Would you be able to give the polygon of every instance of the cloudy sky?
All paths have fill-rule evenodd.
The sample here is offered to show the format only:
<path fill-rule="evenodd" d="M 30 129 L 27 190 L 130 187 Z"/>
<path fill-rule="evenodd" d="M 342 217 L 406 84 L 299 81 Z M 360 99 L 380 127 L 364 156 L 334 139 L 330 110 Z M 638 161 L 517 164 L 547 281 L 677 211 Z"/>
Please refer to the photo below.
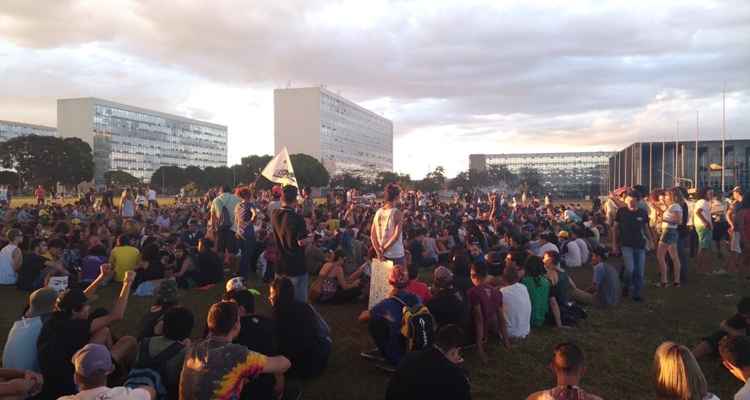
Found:
<path fill-rule="evenodd" d="M 750 1 L 634 1 L 452 1 L 360 0 L 356 1 L 288 0 L 137 1 L 1 0 L 0 5 L 0 119 L 56 125 L 56 98 L 94 96 L 229 125 L 229 163 L 249 154 L 267 154 L 273 151 L 273 88 L 323 85 L 395 121 L 395 169 L 419 177 L 440 164 L 452 175 L 467 168 L 469 153 L 535 152 L 619 149 L 633 140 L 674 140 L 679 120 L 681 136 L 695 138 L 696 111 L 700 112 L 702 137 L 719 139 L 722 114 L 722 87 L 726 83 L 727 135 L 731 138 L 750 138 Z"/>

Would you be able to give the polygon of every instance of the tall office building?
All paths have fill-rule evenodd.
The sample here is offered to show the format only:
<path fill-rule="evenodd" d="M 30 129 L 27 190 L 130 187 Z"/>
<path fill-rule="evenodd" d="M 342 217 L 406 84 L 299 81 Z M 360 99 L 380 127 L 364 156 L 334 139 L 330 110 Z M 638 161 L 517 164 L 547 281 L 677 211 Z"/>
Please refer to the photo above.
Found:
<path fill-rule="evenodd" d="M 278 89 L 274 91 L 274 133 L 276 154 L 286 146 L 290 154 L 305 153 L 321 161 L 331 174 L 355 170 L 367 172 L 393 171 L 393 125 L 391 121 L 321 87 L 304 88 Z"/>
<path fill-rule="evenodd" d="M 155 171 L 162 166 L 176 166 L 180 167 L 197 166 L 201 168 L 227 166 L 227 127 L 215 124 L 95 98 L 58 99 L 58 129 L 62 137 L 79 137 L 92 146 L 95 165 L 95 184 L 104 184 L 104 173 L 110 170 L 121 170 L 129 173 L 147 183 Z"/>
<path fill-rule="evenodd" d="M 485 171 L 492 165 L 505 165 L 512 173 L 518 173 L 524 168 L 530 168 L 538 171 L 542 177 L 542 185 L 545 190 L 558 197 L 567 198 L 583 198 L 587 196 L 598 196 L 606 192 L 608 175 L 607 171 L 609 159 L 611 152 L 571 152 L 567 153 L 539 153 L 517 154 L 476 154 L 470 155 L 470 169 L 477 171 Z"/>
<path fill-rule="evenodd" d="M 0 120 L 0 143 L 16 137 L 28 135 L 51 136 L 57 136 L 57 129 L 52 127 L 30 124 L 19 122 Z"/>
<path fill-rule="evenodd" d="M 611 156 L 609 162 L 609 188 L 613 189 L 624 186 L 642 185 L 650 190 L 660 188 L 677 186 L 721 189 L 723 170 L 724 190 L 729 190 L 735 186 L 750 187 L 750 140 L 744 140 L 726 140 L 724 144 L 724 168 L 722 168 L 722 142 L 718 140 L 711 140 L 668 142 L 642 142 L 634 143 Z"/>

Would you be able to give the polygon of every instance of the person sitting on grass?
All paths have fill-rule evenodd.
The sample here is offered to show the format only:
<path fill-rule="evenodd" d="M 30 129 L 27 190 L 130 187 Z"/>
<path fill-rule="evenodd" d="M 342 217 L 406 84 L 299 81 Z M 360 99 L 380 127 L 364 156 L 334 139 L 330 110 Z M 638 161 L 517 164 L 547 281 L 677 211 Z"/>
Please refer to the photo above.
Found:
<path fill-rule="evenodd" d="M 418 277 L 419 270 L 416 265 L 412 264 L 407 267 L 408 274 L 409 278 L 409 283 L 405 290 L 416 295 L 423 304 L 430 300 L 431 296 L 430 290 L 426 283 L 420 281 Z"/>
<path fill-rule="evenodd" d="M 292 364 L 289 374 L 305 379 L 319 376 L 327 366 L 332 347 L 332 342 L 330 336 L 330 329 L 325 321 L 310 304 L 296 299 L 294 287 L 291 280 L 286 277 L 276 277 L 269 288 L 269 300 L 273 308 L 273 316 L 276 327 L 276 337 L 279 348 L 279 352 L 290 360 Z"/>
<path fill-rule="evenodd" d="M 28 370 L 40 372 L 37 349 L 37 340 L 42 327 L 53 311 L 58 295 L 57 291 L 51 288 L 41 288 L 29 294 L 28 308 L 20 319 L 14 322 L 8 334 L 3 352 L 2 365 L 6 368 Z"/>
<path fill-rule="evenodd" d="M 142 386 L 135 388 L 129 388 L 120 386 L 111 388 L 107 386 L 108 376 L 116 370 L 113 361 L 114 356 L 105 345 L 91 343 L 86 345 L 75 353 L 72 359 L 75 369 L 74 379 L 78 389 L 77 394 L 60 397 L 58 400 L 117 399 L 140 400 L 151 400 L 156 398 L 156 393 L 154 388 L 150 386 Z"/>
<path fill-rule="evenodd" d="M 453 324 L 459 326 L 465 326 L 468 318 L 467 307 L 467 303 L 465 299 L 453 285 L 453 275 L 449 269 L 443 266 L 440 266 L 435 269 L 434 274 L 432 297 L 425 304 L 435 319 L 438 328 L 446 325 Z"/>
<path fill-rule="evenodd" d="M 527 257 L 525 265 L 525 276 L 521 281 L 528 291 L 529 296 L 531 303 L 531 327 L 539 327 L 543 326 L 546 320 L 549 309 L 550 282 L 545 275 L 545 270 L 542 258 L 534 256 Z"/>
<path fill-rule="evenodd" d="M 699 344 L 692 350 L 694 356 L 699 359 L 711 354 L 718 354 L 719 344 L 722 339 L 727 336 L 747 336 L 750 323 L 750 297 L 744 297 L 737 303 L 737 313 L 733 316 L 721 322 L 719 330 L 709 336 L 703 338 Z"/>
<path fill-rule="evenodd" d="M 709 393 L 705 377 L 698 363 L 690 351 L 686 347 L 673 342 L 664 342 L 657 348 L 654 358 L 654 374 L 657 396 L 658 400 L 681 400 L 685 399 L 696 400 L 720 400 L 714 395 Z"/>
<path fill-rule="evenodd" d="M 31 253 L 24 255 L 21 268 L 18 272 L 17 288 L 29 291 L 41 288 L 44 282 L 45 277 L 52 273 L 59 273 L 65 275 L 69 275 L 69 273 L 65 268 L 61 260 L 50 260 L 43 255 L 48 251 L 47 242 L 42 239 L 34 239 L 31 243 Z M 97 267 L 94 279 L 98 274 L 100 269 Z M 91 283 L 92 279 L 87 283 Z"/>
<path fill-rule="evenodd" d="M 464 337 L 463 331 L 457 326 L 451 324 L 443 327 L 437 332 L 435 344 L 429 348 L 408 354 L 399 365 L 386 390 L 386 400 L 399 400 L 403 399 L 424 400 L 471 400 L 470 383 L 466 373 L 459 365 L 464 362 L 460 352 Z"/>
<path fill-rule="evenodd" d="M 227 301 L 221 301 L 211 306 L 207 315 L 208 338 L 192 346 L 186 355 L 180 378 L 179 399 L 184 400 L 237 399 L 248 381 L 263 373 L 284 373 L 292 366 L 289 360 L 282 356 L 271 357 L 251 351 L 246 347 L 232 342 L 240 332 L 241 326 L 238 303 Z"/>
<path fill-rule="evenodd" d="M 99 276 L 86 290 L 76 289 L 68 289 L 59 296 L 57 302 L 57 309 L 42 327 L 37 344 L 40 368 L 44 378 L 43 399 L 54 399 L 64 395 L 77 393 L 73 380 L 74 370 L 71 357 L 88 343 L 96 343 L 105 345 L 111 349 L 113 360 L 125 371 L 135 355 L 136 339 L 128 336 L 121 337 L 117 342 L 113 342 L 109 327 L 115 322 L 123 319 L 135 275 L 133 271 L 126 272 L 120 293 L 110 313 L 92 319 L 90 301 L 100 283 L 108 278 L 111 271 L 109 264 L 104 264 Z"/>
<path fill-rule="evenodd" d="M 197 265 L 197 272 L 195 276 L 196 282 L 196 286 L 201 287 L 208 285 L 216 284 L 223 279 L 224 271 L 223 263 L 219 255 L 213 249 L 214 243 L 209 239 L 204 237 L 199 240 L 198 244 Z"/>
<path fill-rule="evenodd" d="M 723 364 L 735 377 L 745 384 L 734 396 L 734 400 L 750 400 L 750 337 L 744 336 L 730 336 L 723 339 L 720 344 L 719 350 Z"/>
<path fill-rule="evenodd" d="M 619 303 L 622 293 L 621 284 L 618 271 L 613 267 L 605 262 L 608 256 L 607 248 L 601 247 L 592 249 L 591 261 L 593 266 L 593 274 L 592 285 L 585 292 L 574 286 L 572 294 L 575 300 L 582 303 L 594 305 L 600 307 L 608 307 L 615 306 Z"/>
<path fill-rule="evenodd" d="M 368 352 L 360 353 L 363 357 L 380 361 L 384 361 L 394 366 L 398 364 L 406 352 L 406 342 L 404 337 L 401 333 L 401 327 L 404 306 L 412 307 L 422 304 L 417 296 L 405 290 L 409 283 L 408 276 L 403 267 L 393 267 L 388 279 L 392 290 L 387 298 L 374 305 L 372 309 L 363 311 L 359 317 L 359 321 L 368 323 L 368 330 L 377 347 L 376 349 Z"/>
<path fill-rule="evenodd" d="M 482 264 L 472 264 L 471 269 L 470 276 L 474 286 L 466 293 L 469 301 L 476 343 L 481 360 L 486 363 L 488 359 L 485 349 L 485 345 L 489 336 L 495 336 L 501 338 L 505 347 L 510 349 L 510 343 L 507 324 L 503 310 L 503 296 L 501 292 L 487 283 L 487 268 Z"/>
<path fill-rule="evenodd" d="M 161 357 L 167 358 L 162 360 L 155 372 L 159 374 L 162 383 L 167 391 L 167 399 L 174 400 L 178 398 L 179 390 L 179 380 L 186 352 L 191 343 L 189 338 L 194 324 L 194 316 L 192 311 L 182 306 L 175 306 L 168 309 L 163 315 L 163 320 L 161 324 L 161 335 L 143 338 L 139 344 L 139 348 L 133 370 L 144 368 L 153 368 L 150 364 Z M 137 386 L 147 382 L 154 386 L 156 385 L 148 379 L 143 380 L 144 376 L 135 376 L 131 373 L 126 384 L 129 387 Z"/>
<path fill-rule="evenodd" d="M 117 237 L 117 243 L 110 253 L 109 263 L 112 267 L 114 272 L 114 280 L 117 282 L 122 282 L 126 272 L 134 270 L 137 266 L 140 260 L 140 253 L 138 249 L 130 245 L 131 241 L 129 235 L 122 234 Z"/>
<path fill-rule="evenodd" d="M 507 337 L 514 339 L 523 339 L 527 337 L 530 332 L 530 326 L 532 314 L 532 305 L 530 296 L 527 287 L 519 281 L 519 274 L 514 268 L 507 268 L 504 272 L 501 280 L 502 308 L 505 321 L 507 325 Z"/>
<path fill-rule="evenodd" d="M 318 279 L 323 279 L 320 296 L 317 302 L 324 303 L 344 303 L 352 301 L 361 295 L 360 282 L 359 277 L 363 270 L 359 269 L 350 276 L 346 278 L 344 270 L 345 254 L 343 250 L 338 249 L 335 251 L 329 251 L 327 261 L 320 270 Z"/>
<path fill-rule="evenodd" d="M 602 400 L 598 396 L 588 393 L 579 386 L 582 378 L 586 371 L 585 362 L 585 357 L 583 352 L 575 343 L 562 343 L 555 346 L 550 366 L 556 377 L 557 386 L 551 389 L 540 391 L 529 396 L 526 400 Z"/>
<path fill-rule="evenodd" d="M 163 326 L 161 326 L 165 313 L 170 309 L 178 305 L 178 290 L 176 281 L 172 279 L 166 279 L 161 282 L 155 293 L 156 300 L 149 310 L 141 319 L 139 326 L 139 332 L 137 336 L 138 340 L 154 336 L 160 336 L 163 332 Z"/>
<path fill-rule="evenodd" d="M 31 398 L 40 392 L 43 384 L 43 377 L 35 372 L 26 370 L 7 368 L 0 368 L 0 398 L 5 399 L 24 399 Z"/>

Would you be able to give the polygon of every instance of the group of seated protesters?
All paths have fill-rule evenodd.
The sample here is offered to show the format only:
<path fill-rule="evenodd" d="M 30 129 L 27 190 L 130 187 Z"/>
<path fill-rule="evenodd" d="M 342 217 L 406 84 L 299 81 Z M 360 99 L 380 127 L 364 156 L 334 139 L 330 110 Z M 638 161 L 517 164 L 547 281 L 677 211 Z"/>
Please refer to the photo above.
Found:
<path fill-rule="evenodd" d="M 11 329 L 6 343 L 0 375 L 19 398 L 56 399 L 120 398 L 245 399 L 295 398 L 299 391 L 287 382 L 287 377 L 304 380 L 323 374 L 334 346 L 330 328 L 315 307 L 299 296 L 300 275 L 290 276 L 285 254 L 273 232 L 271 213 L 276 209 L 300 213 L 304 224 L 298 245 L 304 247 L 304 271 L 317 275 L 310 296 L 320 307 L 367 300 L 376 252 L 370 241 L 373 204 L 335 199 L 326 205 L 315 205 L 306 190 L 300 203 L 285 202 L 283 191 L 255 192 L 243 187 L 234 194 L 222 187 L 202 204 L 189 203 L 159 208 L 154 204 L 138 205 L 129 217 L 110 207 L 42 205 L 3 210 L 3 242 L 0 258 L 0 283 L 31 292 L 27 309 Z M 576 206 L 542 206 L 536 201 L 511 206 L 498 196 L 489 196 L 486 201 L 468 197 L 446 202 L 436 196 L 416 193 L 405 196 L 402 206 L 405 257 L 389 274 L 390 295 L 359 315 L 377 348 L 362 354 L 393 374 L 386 398 L 470 399 L 470 384 L 459 352 L 473 346 L 482 362 L 489 361 L 488 343 L 495 340 L 510 350 L 542 325 L 566 329 L 587 316 L 582 306 L 613 307 L 633 284 L 626 269 L 610 264 L 602 239 L 610 229 L 601 213 Z M 682 398 L 680 392 L 701 394 L 701 399 L 711 399 L 693 355 L 681 346 L 665 342 L 655 354 L 657 390 L 667 398 Z M 583 352 L 575 343 L 563 343 L 554 348 L 552 365 L 559 386 L 531 395 L 529 399 L 596 398 L 578 387 L 585 370 Z M 224 283 L 227 272 L 238 277 L 229 280 L 222 298 L 208 310 L 204 335 L 193 341 L 194 312 L 179 303 L 178 292 Z M 143 317 L 134 336 L 116 337 L 110 327 L 124 317 L 130 295 L 155 296 L 154 304 Z M 748 376 L 744 341 L 711 339 L 710 346 L 736 376 Z M 428 316 L 434 322 L 429 343 L 416 349 L 403 321 Z M 244 281 L 254 273 L 268 285 L 270 315 L 255 313 L 258 292 L 248 289 Z M 110 309 L 91 309 L 98 287 L 115 284 L 120 293 Z M 589 288 L 577 285 L 570 272 L 589 265 L 593 275 Z M 732 320 L 730 339 L 747 326 Z M 679 371 L 689 377 L 663 376 Z M 685 368 L 675 369 L 667 363 L 680 363 Z M 431 282 L 423 282 L 419 276 L 430 276 Z"/>

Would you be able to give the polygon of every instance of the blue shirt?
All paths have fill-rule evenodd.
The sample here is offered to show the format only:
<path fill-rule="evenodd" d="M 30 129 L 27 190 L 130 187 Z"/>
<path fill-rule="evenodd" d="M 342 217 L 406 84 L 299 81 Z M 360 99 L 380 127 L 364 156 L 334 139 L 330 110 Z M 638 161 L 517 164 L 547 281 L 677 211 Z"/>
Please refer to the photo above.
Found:
<path fill-rule="evenodd" d="M 15 321 L 9 332 L 3 353 L 3 367 L 6 368 L 29 370 L 36 372 L 40 372 L 37 354 L 37 340 L 43 325 L 42 318 L 38 316 L 31 318 L 25 318 Z"/>
<path fill-rule="evenodd" d="M 377 304 L 371 309 L 370 313 L 371 319 L 382 319 L 387 322 L 389 329 L 389 338 L 388 343 L 384 343 L 385 347 L 380 349 L 383 353 L 386 359 L 396 366 L 405 353 L 404 343 L 400 340 L 401 334 L 400 330 L 403 316 L 403 309 L 404 305 L 393 297 L 389 297 Z M 408 306 L 411 307 L 421 304 L 420 300 L 415 294 L 401 290 L 395 295 Z M 379 348 L 382 345 L 378 344 Z"/>

